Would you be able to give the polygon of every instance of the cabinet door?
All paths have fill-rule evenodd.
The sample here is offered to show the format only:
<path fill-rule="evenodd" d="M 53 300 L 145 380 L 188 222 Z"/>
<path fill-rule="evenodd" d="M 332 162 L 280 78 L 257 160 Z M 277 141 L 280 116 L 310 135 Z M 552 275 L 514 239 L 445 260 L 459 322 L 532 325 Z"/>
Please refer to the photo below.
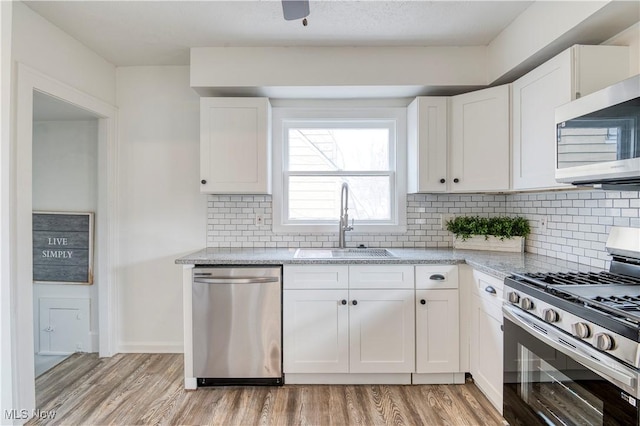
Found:
<path fill-rule="evenodd" d="M 396 290 L 350 290 L 350 305 L 349 309 L 350 319 L 350 373 L 410 373 L 415 371 L 415 330 L 414 291 L 406 289 Z"/>
<path fill-rule="evenodd" d="M 460 371 L 459 358 L 459 313 L 458 290 L 416 290 L 416 373 L 447 373 Z"/>
<path fill-rule="evenodd" d="M 285 290 L 283 296 L 283 369 L 285 373 L 349 373 L 349 317 L 348 290 Z"/>
<path fill-rule="evenodd" d="M 407 107 L 408 163 L 408 193 L 425 192 L 445 192 L 447 188 L 447 166 L 448 162 L 447 153 L 447 115 L 448 97 L 418 97 Z"/>
<path fill-rule="evenodd" d="M 266 194 L 271 192 L 270 183 L 270 105 L 267 98 L 201 98 L 200 132 L 201 130 L 200 160 L 201 192 L 210 193 L 237 193 Z"/>
<path fill-rule="evenodd" d="M 498 411 L 502 414 L 503 380 L 503 336 L 502 327 L 503 323 L 501 305 L 485 297 L 474 294 L 472 298 L 472 311 L 471 320 L 472 324 L 470 348 L 470 370 L 476 384 L 488 398 Z"/>
<path fill-rule="evenodd" d="M 569 186 L 555 182 L 555 147 L 556 143 L 555 108 L 572 100 L 572 66 L 570 50 L 567 50 L 519 79 L 513 83 L 513 189 L 551 188 Z"/>
<path fill-rule="evenodd" d="M 495 190 L 509 190 L 510 166 L 510 131 L 509 84 L 451 97 L 451 107 L 450 170 L 449 177 L 451 181 L 450 190 L 456 192 Z"/>

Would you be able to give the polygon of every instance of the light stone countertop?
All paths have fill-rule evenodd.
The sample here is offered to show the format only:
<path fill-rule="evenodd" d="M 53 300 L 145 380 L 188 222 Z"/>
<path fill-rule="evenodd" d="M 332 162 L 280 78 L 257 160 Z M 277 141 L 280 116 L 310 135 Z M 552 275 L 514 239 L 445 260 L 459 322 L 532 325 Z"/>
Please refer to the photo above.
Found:
<path fill-rule="evenodd" d="M 483 251 L 425 248 L 413 248 L 409 249 L 395 248 L 387 249 L 396 257 L 392 258 L 361 259 L 341 258 L 317 259 L 293 258 L 297 248 L 207 248 L 177 259 L 174 263 L 189 265 L 271 265 L 298 264 L 433 264 L 459 264 L 466 263 L 478 270 L 502 279 L 512 273 L 541 272 L 598 271 L 598 268 L 554 258 L 528 253 L 508 253 Z"/>

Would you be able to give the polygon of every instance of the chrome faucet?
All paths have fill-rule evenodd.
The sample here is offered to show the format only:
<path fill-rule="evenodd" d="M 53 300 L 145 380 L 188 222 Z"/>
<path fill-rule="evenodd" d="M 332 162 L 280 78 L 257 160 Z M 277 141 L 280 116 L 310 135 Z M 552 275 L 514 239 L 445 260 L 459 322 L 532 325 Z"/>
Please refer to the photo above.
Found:
<path fill-rule="evenodd" d="M 346 248 L 345 237 L 345 232 L 353 230 L 353 226 L 349 225 L 348 214 L 348 209 L 349 187 L 346 182 L 342 184 L 341 191 L 341 199 L 339 231 L 339 248 Z"/>

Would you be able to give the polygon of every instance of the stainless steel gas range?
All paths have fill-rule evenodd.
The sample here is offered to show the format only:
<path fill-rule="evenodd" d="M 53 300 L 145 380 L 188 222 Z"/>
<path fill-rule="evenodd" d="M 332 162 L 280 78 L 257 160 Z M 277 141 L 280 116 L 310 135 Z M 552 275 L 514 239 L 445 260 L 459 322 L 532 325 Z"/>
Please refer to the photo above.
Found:
<path fill-rule="evenodd" d="M 640 425 L 640 228 L 612 228 L 607 244 L 607 250 L 612 257 L 610 271 L 589 273 L 571 272 L 515 274 L 505 279 L 504 332 L 504 377 L 503 416 L 512 425 Z"/>

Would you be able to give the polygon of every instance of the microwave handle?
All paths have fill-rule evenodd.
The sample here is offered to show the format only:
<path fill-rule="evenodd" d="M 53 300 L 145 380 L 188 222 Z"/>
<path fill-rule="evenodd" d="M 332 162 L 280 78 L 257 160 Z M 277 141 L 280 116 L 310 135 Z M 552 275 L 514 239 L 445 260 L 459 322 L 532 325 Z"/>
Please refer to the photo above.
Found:
<path fill-rule="evenodd" d="M 583 343 L 568 336 L 561 335 L 556 330 L 548 328 L 547 324 L 535 318 L 529 316 L 525 317 L 517 312 L 514 308 L 505 305 L 502 310 L 505 318 L 527 331 L 546 344 L 561 352 L 594 371 L 605 378 L 614 383 L 620 383 L 624 385 L 628 388 L 634 389 L 634 397 L 638 397 L 638 393 L 635 389 L 637 374 L 636 377 L 625 374 L 619 369 L 630 370 L 617 362 L 615 364 L 617 368 L 613 368 L 598 361 L 597 358 L 601 358 L 601 354 Z"/>

